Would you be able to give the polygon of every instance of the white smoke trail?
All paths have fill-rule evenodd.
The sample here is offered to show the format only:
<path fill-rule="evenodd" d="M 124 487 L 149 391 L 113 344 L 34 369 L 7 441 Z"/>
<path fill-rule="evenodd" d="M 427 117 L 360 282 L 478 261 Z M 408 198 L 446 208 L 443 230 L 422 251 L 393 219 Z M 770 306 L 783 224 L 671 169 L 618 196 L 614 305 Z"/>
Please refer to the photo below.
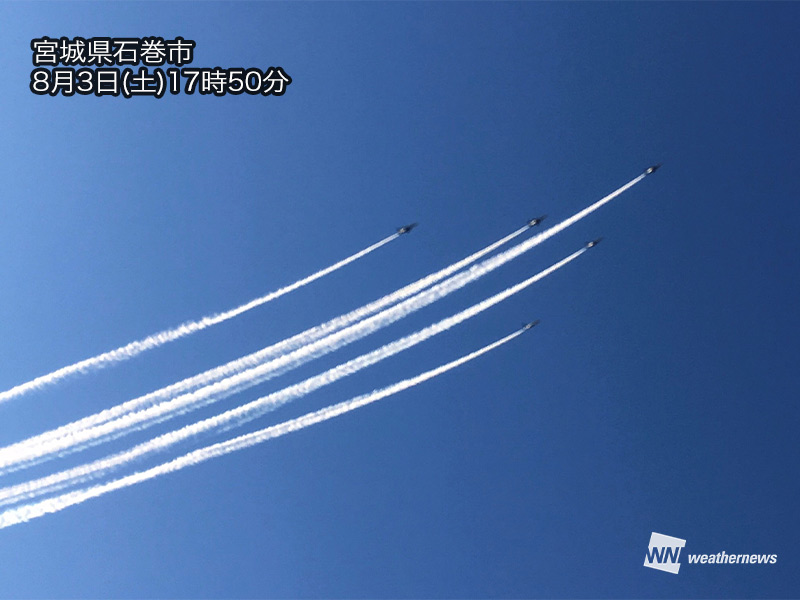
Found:
<path fill-rule="evenodd" d="M 231 319 L 241 314 L 278 298 L 308 284 L 361 258 L 397 238 L 400 234 L 396 233 L 334 264 L 296 282 L 230 310 L 204 317 L 199 320 L 186 322 L 174 328 L 160 332 L 118 348 L 62 368 L 0 393 L 0 404 L 54 384 L 72 375 L 84 373 L 103 368 L 115 363 L 130 359 L 148 350 L 155 348 Z"/>
<path fill-rule="evenodd" d="M 146 427 L 142 423 L 152 424 L 204 405 L 219 398 L 221 394 L 228 395 L 264 381 L 288 369 L 328 353 L 365 336 L 463 287 L 550 238 L 609 202 L 644 178 L 642 174 L 605 197 L 551 228 L 526 241 L 479 264 L 395 306 L 318 341 L 285 355 L 191 393 L 180 396 L 169 401 L 122 417 L 90 429 L 76 431 L 56 440 L 33 447 L 22 448 L 9 457 L 5 451 L 0 453 L 0 468 L 6 472 L 30 465 L 32 460 L 45 458 L 59 452 L 73 451 L 121 435 L 123 431 Z"/>
<path fill-rule="evenodd" d="M 472 360 L 510 341 L 523 333 L 519 330 L 474 352 L 434 369 L 384 388 L 264 429 L 196 450 L 158 466 L 103 484 L 72 492 L 36 503 L 25 505 L 0 513 L 0 529 L 58 511 L 102 495 L 227 454 L 237 451 L 338 416 L 410 388 L 444 373 Z"/>
<path fill-rule="evenodd" d="M 421 330 L 390 343 L 303 381 L 215 416 L 162 435 L 118 454 L 32 481 L 0 490 L 0 505 L 31 498 L 85 481 L 101 477 L 113 470 L 143 456 L 159 451 L 200 434 L 222 428 L 226 430 L 246 423 L 286 403 L 306 395 L 320 388 L 352 374 L 424 341 L 469 319 L 492 307 L 556 271 L 584 253 L 587 249 L 583 248 L 529 278 L 472 306 Z"/>
<path fill-rule="evenodd" d="M 285 354 L 353 324 L 425 289 L 478 260 L 526 232 L 530 227 L 525 226 L 459 261 L 403 287 L 364 306 L 251 354 L 171 385 L 55 429 L 0 449 L 0 469 L 26 459 L 25 449 L 39 447 L 46 443 L 69 436 L 78 431 L 99 425 L 167 399 L 198 389 L 260 364 L 271 358 Z M 216 396 L 220 399 L 225 396 Z"/>
<path fill-rule="evenodd" d="M 62 455 L 118 437 L 124 433 L 141 429 L 256 385 L 364 337 L 438 300 L 487 274 L 522 253 L 516 250 L 533 240 L 529 240 L 501 254 L 486 260 L 390 308 L 301 348 L 202 388 L 150 407 L 130 413 L 97 426 L 72 432 L 55 440 L 48 441 L 35 446 L 28 446 L 13 453 L 4 451 L 0 455 L 0 471 L 8 472 L 27 467 L 57 455 Z"/>

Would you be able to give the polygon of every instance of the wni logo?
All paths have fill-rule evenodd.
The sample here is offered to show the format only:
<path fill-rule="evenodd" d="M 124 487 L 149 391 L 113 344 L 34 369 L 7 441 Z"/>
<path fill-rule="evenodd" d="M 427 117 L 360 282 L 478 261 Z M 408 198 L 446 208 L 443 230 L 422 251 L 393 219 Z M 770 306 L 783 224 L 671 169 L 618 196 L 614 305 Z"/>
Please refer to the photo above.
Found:
<path fill-rule="evenodd" d="M 644 566 L 676 574 L 678 574 L 680 567 L 679 559 L 681 550 L 685 546 L 686 540 L 653 532 L 652 531 L 647 554 L 644 562 Z"/>

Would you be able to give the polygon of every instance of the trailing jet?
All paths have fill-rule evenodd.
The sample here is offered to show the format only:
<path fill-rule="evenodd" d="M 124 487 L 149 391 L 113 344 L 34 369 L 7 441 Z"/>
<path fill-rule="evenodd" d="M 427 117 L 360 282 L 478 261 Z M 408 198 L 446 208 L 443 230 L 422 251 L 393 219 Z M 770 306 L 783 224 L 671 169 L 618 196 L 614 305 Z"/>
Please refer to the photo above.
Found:
<path fill-rule="evenodd" d="M 525 331 L 531 329 L 540 323 L 540 319 L 539 321 L 538 319 L 534 321 L 526 324 L 522 327 L 522 330 Z"/>
<path fill-rule="evenodd" d="M 398 234 L 404 234 L 408 233 L 418 225 L 418 223 L 414 223 L 398 228 L 397 231 Z"/>
<path fill-rule="evenodd" d="M 587 243 L 586 242 L 585 248 L 591 248 L 595 246 L 601 242 L 603 238 L 601 237 L 594 240 Z"/>
<path fill-rule="evenodd" d="M 644 172 L 645 176 L 653 173 L 661 166 L 661 163 L 654 165 L 647 168 Z"/>
<path fill-rule="evenodd" d="M 528 226 L 531 227 L 538 225 L 548 216 L 546 214 L 539 217 L 534 218 L 529 220 L 527 223 Z"/>

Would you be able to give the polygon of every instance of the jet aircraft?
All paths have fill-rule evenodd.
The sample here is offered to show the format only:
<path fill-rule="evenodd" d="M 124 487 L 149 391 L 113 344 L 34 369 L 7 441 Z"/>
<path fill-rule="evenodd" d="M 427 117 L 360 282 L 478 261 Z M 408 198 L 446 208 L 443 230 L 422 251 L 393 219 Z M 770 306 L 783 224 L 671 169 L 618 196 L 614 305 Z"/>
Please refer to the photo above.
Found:
<path fill-rule="evenodd" d="M 644 172 L 645 176 L 653 173 L 661 166 L 661 163 L 654 165 L 647 168 Z"/>
<path fill-rule="evenodd" d="M 398 228 L 397 231 L 398 234 L 406 234 L 408 233 L 418 225 L 418 223 L 414 223 Z"/>
<path fill-rule="evenodd" d="M 527 223 L 528 226 L 531 227 L 538 225 L 548 216 L 546 215 L 542 215 L 542 216 L 530 219 Z"/>
<path fill-rule="evenodd" d="M 585 247 L 588 248 L 586 249 L 591 248 L 595 246 L 601 242 L 603 238 L 601 237 L 586 243 Z"/>

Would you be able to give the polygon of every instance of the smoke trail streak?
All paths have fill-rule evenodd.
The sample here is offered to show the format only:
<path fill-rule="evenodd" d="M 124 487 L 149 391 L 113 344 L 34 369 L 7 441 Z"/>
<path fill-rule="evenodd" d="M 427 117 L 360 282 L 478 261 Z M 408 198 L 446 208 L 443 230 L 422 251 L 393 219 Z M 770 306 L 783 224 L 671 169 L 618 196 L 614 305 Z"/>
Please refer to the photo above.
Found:
<path fill-rule="evenodd" d="M 150 393 L 44 433 L 0 449 L 0 457 L 10 456 L 15 457 L 7 465 L 24 459 L 24 449 L 40 446 L 45 443 L 71 435 L 75 432 L 99 425 L 162 401 L 205 386 L 260 364 L 269 359 L 292 351 L 355 323 L 419 292 L 473 263 L 527 231 L 529 227 L 525 226 L 453 264 L 403 287 L 364 306 L 246 356 Z"/>
<path fill-rule="evenodd" d="M 230 310 L 204 317 L 199 320 L 186 322 L 175 328 L 162 331 L 113 350 L 62 368 L 0 393 L 0 403 L 20 397 L 31 391 L 38 390 L 54 384 L 74 374 L 84 373 L 103 368 L 115 363 L 130 359 L 148 350 L 155 348 L 231 319 L 248 311 L 278 298 L 308 284 L 361 258 L 397 238 L 400 234 L 396 233 L 334 264 L 296 282 Z"/>
<path fill-rule="evenodd" d="M 44 459 L 58 452 L 65 453 L 99 443 L 106 439 L 117 437 L 130 428 L 140 429 L 148 425 L 136 425 L 145 422 L 153 424 L 219 399 L 219 393 L 228 395 L 257 384 L 310 360 L 331 352 L 386 326 L 470 283 L 545 241 L 600 208 L 643 179 L 642 174 L 603 198 L 553 227 L 441 283 L 395 306 L 320 340 L 280 357 L 196 391 L 90 429 L 77 431 L 52 442 L 25 449 L 22 454 L 0 460 L 0 469 L 6 472 L 30 466 L 33 459 Z"/>
<path fill-rule="evenodd" d="M 521 335 L 523 331 L 519 330 L 474 352 L 434 369 L 384 388 L 267 428 L 193 451 L 161 465 L 99 485 L 69 493 L 36 503 L 25 505 L 0 513 L 0 529 L 58 511 L 102 495 L 227 454 L 240 450 L 332 418 L 413 387 L 477 358 Z"/>
<path fill-rule="evenodd" d="M 46 442 L 34 447 L 27 447 L 9 457 L 6 452 L 0 453 L 0 471 L 7 472 L 18 470 L 54 457 L 60 456 L 119 437 L 125 433 L 143 428 L 195 409 L 263 382 L 311 360 L 324 355 L 362 338 L 436 301 L 478 279 L 522 253 L 518 249 L 533 240 L 529 240 L 514 248 L 482 262 L 394 306 L 306 346 L 200 389 L 94 427 L 73 432 L 56 440 Z"/>
<path fill-rule="evenodd" d="M 102 476 L 117 468 L 143 456 L 159 451 L 200 434 L 221 428 L 225 430 L 244 424 L 280 406 L 363 369 L 424 341 L 457 325 L 492 307 L 556 271 L 587 251 L 583 248 L 527 279 L 451 316 L 425 328 L 298 383 L 220 414 L 162 435 L 140 444 L 127 451 L 42 478 L 0 490 L 0 499 L 5 503 L 33 497 Z"/>

